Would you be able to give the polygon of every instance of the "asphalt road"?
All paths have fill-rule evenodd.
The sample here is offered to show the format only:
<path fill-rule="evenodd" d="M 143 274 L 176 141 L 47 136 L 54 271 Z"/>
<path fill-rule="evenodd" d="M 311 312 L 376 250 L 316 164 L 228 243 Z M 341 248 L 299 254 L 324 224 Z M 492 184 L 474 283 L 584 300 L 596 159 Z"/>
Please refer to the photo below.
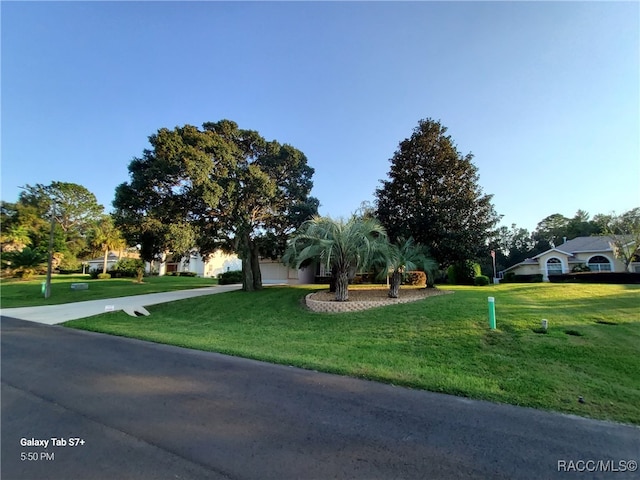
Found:
<path fill-rule="evenodd" d="M 631 472 L 633 461 L 640 461 L 640 428 L 408 389 L 259 362 L 29 322 L 2 317 L 1 323 L 2 395 L 1 471 L 3 480 L 146 479 L 508 479 L 598 478 L 609 479 L 639 478 L 638 472 Z M 33 440 L 49 440 L 47 447 L 20 445 Z M 51 438 L 65 439 L 66 445 L 53 446 Z"/>

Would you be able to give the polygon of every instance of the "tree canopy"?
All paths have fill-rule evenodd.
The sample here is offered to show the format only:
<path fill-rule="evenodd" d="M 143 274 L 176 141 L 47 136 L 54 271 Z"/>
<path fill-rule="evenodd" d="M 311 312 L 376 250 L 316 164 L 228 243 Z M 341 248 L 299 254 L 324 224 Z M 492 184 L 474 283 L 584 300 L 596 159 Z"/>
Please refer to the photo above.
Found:
<path fill-rule="evenodd" d="M 630 210 L 620 215 L 613 214 L 609 216 L 609 220 L 605 227 L 605 233 L 611 237 L 613 241 L 614 254 L 624 263 L 627 270 L 633 261 L 640 261 L 640 207 Z"/>
<path fill-rule="evenodd" d="M 27 246 L 40 253 L 48 252 L 52 212 L 54 216 L 54 249 L 57 265 L 59 260 L 62 267 L 72 269 L 79 267 L 78 259 L 86 257 L 92 253 L 87 240 L 96 223 L 103 215 L 103 206 L 98 203 L 94 194 L 83 186 L 74 183 L 55 181 L 48 185 L 25 185 L 16 203 L 3 202 L 0 210 L 2 234 L 0 238 L 3 252 L 21 250 Z"/>
<path fill-rule="evenodd" d="M 393 241 L 401 237 L 412 237 L 418 242 L 428 246 L 435 259 L 443 266 L 478 257 L 487 247 L 487 241 L 499 218 L 491 202 L 492 196 L 484 194 L 478 183 L 479 177 L 471 154 L 461 155 L 450 136 L 445 135 L 447 129 L 438 122 L 430 119 L 420 121 L 410 138 L 403 140 L 391 160 L 389 176 L 376 191 L 376 215 L 382 223 Z"/>
<path fill-rule="evenodd" d="M 168 251 L 179 253 L 194 247 L 205 257 L 219 249 L 237 253 L 242 260 L 244 290 L 260 289 L 262 284 L 258 257 L 281 255 L 285 248 L 286 236 L 317 211 L 319 202 L 310 195 L 314 170 L 308 165 L 306 156 L 299 150 L 289 145 L 266 140 L 255 131 L 240 129 L 235 122 L 224 120 L 203 124 L 202 129 L 189 125 L 172 129 L 162 128 L 148 138 L 152 148 L 144 150 L 142 157 L 133 159 L 129 166 L 130 181 L 117 186 L 114 204 L 116 222 L 131 244 L 140 244 L 142 257 L 149 261 Z"/>

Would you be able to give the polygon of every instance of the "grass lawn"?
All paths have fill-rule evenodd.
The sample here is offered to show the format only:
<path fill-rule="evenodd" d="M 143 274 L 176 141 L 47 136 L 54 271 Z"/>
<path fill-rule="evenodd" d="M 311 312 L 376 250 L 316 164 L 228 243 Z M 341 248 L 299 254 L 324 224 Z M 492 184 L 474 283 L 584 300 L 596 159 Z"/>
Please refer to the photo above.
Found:
<path fill-rule="evenodd" d="M 45 300 L 40 286 L 46 280 L 46 276 L 40 276 L 28 281 L 16 279 L 3 279 L 0 286 L 0 307 L 5 308 L 50 305 L 107 298 L 113 298 L 132 295 L 162 292 L 176 290 L 205 287 L 217 284 L 217 279 L 192 277 L 175 277 L 171 276 L 155 277 L 145 277 L 142 284 L 136 284 L 132 278 L 111 279 L 105 280 L 90 279 L 89 275 L 52 275 L 51 297 Z M 71 283 L 84 282 L 89 284 L 88 290 L 70 290 Z"/>
<path fill-rule="evenodd" d="M 640 286 L 557 284 L 508 284 L 488 287 L 452 287 L 454 294 L 434 297 L 413 303 L 390 306 L 361 312 L 337 314 L 320 314 L 307 311 L 300 301 L 313 287 L 272 287 L 253 293 L 239 291 L 149 307 L 150 317 L 133 318 L 119 312 L 68 322 L 66 326 L 204 350 L 359 377 L 427 390 L 624 422 L 640 424 Z M 488 327 L 487 295 L 496 298 L 497 329 L 491 332 Z M 548 334 L 536 333 L 542 318 L 549 319 Z"/>

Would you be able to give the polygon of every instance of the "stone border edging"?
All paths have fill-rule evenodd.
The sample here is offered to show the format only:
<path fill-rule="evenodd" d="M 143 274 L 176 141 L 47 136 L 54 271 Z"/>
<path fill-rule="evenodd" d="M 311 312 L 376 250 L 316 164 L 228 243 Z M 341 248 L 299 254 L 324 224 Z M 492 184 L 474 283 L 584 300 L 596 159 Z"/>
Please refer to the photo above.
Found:
<path fill-rule="evenodd" d="M 420 298 L 412 297 L 393 299 L 384 299 L 377 301 L 349 301 L 343 302 L 315 300 L 311 298 L 316 292 L 305 295 L 305 305 L 311 310 L 318 313 L 340 313 L 360 311 L 378 307 L 419 301 L 430 296 Z M 432 296 L 455 293 L 452 291 L 440 291 L 436 294 Z"/>

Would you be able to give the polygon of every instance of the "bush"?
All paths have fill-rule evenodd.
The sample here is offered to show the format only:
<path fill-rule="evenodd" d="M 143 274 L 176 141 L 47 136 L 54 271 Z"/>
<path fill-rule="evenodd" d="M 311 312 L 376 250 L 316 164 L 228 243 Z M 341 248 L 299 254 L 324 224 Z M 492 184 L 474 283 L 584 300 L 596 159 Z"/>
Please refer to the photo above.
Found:
<path fill-rule="evenodd" d="M 580 283 L 591 283 L 614 284 L 640 284 L 640 273 L 620 272 L 578 272 L 576 273 L 572 273 L 556 275 L 549 275 L 549 281 L 555 283 L 565 282 Z"/>
<path fill-rule="evenodd" d="M 508 272 L 505 276 L 499 283 L 539 283 L 543 281 L 543 275 L 539 274 L 517 275 L 512 272 Z"/>
<path fill-rule="evenodd" d="M 138 269 L 144 269 L 144 263 L 141 259 L 127 258 L 123 258 L 118 261 L 110 271 L 110 272 L 115 278 L 126 277 L 130 277 L 132 278 L 137 277 Z"/>
<path fill-rule="evenodd" d="M 473 285 L 475 277 L 481 275 L 481 268 L 479 264 L 469 260 L 468 260 L 451 265 L 447 270 L 447 275 L 450 284 L 469 285 Z"/>
<path fill-rule="evenodd" d="M 90 278 L 93 279 L 97 279 L 99 274 L 101 273 L 99 270 L 95 269 L 91 269 L 89 272 Z"/>
<path fill-rule="evenodd" d="M 242 283 L 243 279 L 241 270 L 236 270 L 232 271 L 228 271 L 218 275 L 219 284 L 222 285 Z"/>
<path fill-rule="evenodd" d="M 578 264 L 580 265 L 576 265 L 572 268 L 572 272 L 576 273 L 577 272 L 589 272 L 591 271 L 589 267 L 585 264 Z"/>
<path fill-rule="evenodd" d="M 184 277 L 195 277 L 198 275 L 194 272 L 179 272 L 179 276 Z"/>
<path fill-rule="evenodd" d="M 409 271 L 406 275 L 404 282 L 405 285 L 420 286 L 426 286 L 427 280 L 427 276 L 425 272 L 421 271 Z"/>
<path fill-rule="evenodd" d="M 103 280 L 106 279 L 111 279 L 111 275 L 108 273 L 100 273 L 97 275 L 97 279 Z"/>
<path fill-rule="evenodd" d="M 479 286 L 484 286 L 489 285 L 489 277 L 488 277 L 484 275 L 479 275 L 474 278 L 474 285 Z"/>
<path fill-rule="evenodd" d="M 59 274 L 67 275 L 74 274 L 81 274 L 83 273 L 82 268 L 78 269 L 67 269 L 61 268 L 57 270 Z"/>

